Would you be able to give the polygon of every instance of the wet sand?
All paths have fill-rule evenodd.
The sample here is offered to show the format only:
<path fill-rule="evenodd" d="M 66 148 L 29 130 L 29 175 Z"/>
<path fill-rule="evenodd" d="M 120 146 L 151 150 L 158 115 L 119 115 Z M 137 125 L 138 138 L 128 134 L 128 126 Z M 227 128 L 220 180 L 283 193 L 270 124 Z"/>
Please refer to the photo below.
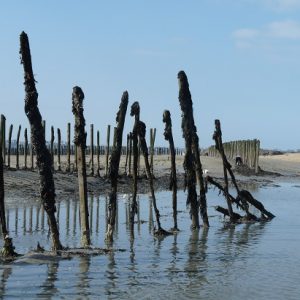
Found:
<path fill-rule="evenodd" d="M 271 185 L 279 181 L 292 182 L 296 184 L 300 184 L 300 153 L 288 153 L 283 155 L 265 156 L 261 156 L 259 160 L 260 168 L 264 171 L 257 175 L 245 176 L 235 172 L 237 180 L 242 184 Z M 11 164 L 12 168 L 4 170 L 5 190 L 6 197 L 9 201 L 32 200 L 39 200 L 39 178 L 37 170 L 33 171 L 29 170 L 15 170 L 15 157 L 11 157 Z M 64 171 L 66 167 L 66 157 L 62 157 L 62 172 L 55 171 L 54 176 L 57 200 L 68 197 L 76 197 L 78 187 L 77 184 L 77 172 L 67 173 Z M 167 190 L 169 187 L 170 165 L 170 156 L 154 156 L 154 162 L 155 190 Z M 88 175 L 88 188 L 89 192 L 97 195 L 108 195 L 110 190 L 110 184 L 109 180 L 105 178 L 104 162 L 104 158 L 101 157 L 100 168 L 100 177 Z M 201 159 L 203 169 L 207 169 L 210 176 L 219 179 L 223 178 L 223 169 L 221 159 L 212 157 L 202 156 Z M 132 179 L 125 175 L 125 157 L 122 157 L 120 167 L 120 175 L 118 189 L 120 193 L 130 193 L 132 188 Z M 138 193 L 149 193 L 149 185 L 145 175 L 145 170 L 142 156 L 141 158 L 140 178 L 138 185 Z M 184 156 L 178 156 L 176 161 L 177 167 L 178 183 L 179 189 L 184 187 L 184 177 L 183 162 Z M 20 159 L 20 167 L 24 167 L 23 156 Z M 55 169 L 57 169 L 57 163 L 55 160 Z M 93 168 L 97 168 L 96 161 Z M 89 162 L 88 156 L 86 161 Z M 31 166 L 29 161 L 27 164 Z"/>

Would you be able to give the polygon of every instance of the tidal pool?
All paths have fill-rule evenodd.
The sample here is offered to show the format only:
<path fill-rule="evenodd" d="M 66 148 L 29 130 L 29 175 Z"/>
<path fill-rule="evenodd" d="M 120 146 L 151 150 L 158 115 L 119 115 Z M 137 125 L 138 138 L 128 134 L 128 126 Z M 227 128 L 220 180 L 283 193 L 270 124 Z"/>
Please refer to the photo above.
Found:
<path fill-rule="evenodd" d="M 119 195 L 117 221 L 114 248 L 123 248 L 126 252 L 116 252 L 104 255 L 87 257 L 77 257 L 66 260 L 32 261 L 20 260 L 13 263 L 0 264 L 0 294 L 3 299 L 17 298 L 46 299 L 207 299 L 299 299 L 300 295 L 299 279 L 300 273 L 300 187 L 284 183 L 277 187 L 267 187 L 251 190 L 252 194 L 266 206 L 276 217 L 272 222 L 226 226 L 223 217 L 213 209 L 213 205 L 225 205 L 225 199 L 211 188 L 207 195 L 211 228 L 207 230 L 191 231 L 189 214 L 185 204 L 187 195 L 182 191 L 178 192 L 178 225 L 181 231 L 176 235 L 160 239 L 153 238 L 152 229 L 155 224 L 151 201 L 148 195 L 138 195 L 139 215 L 135 218 L 138 222 L 135 226 L 135 240 L 131 243 L 128 224 L 129 200 L 127 195 Z M 17 206 L 14 201 L 7 201 L 7 221 L 10 233 L 18 253 L 25 253 L 36 247 L 38 241 L 46 249 L 50 249 L 50 242 L 46 216 L 39 203 L 35 202 Z M 57 214 L 62 244 L 73 248 L 80 246 L 79 207 L 77 199 L 62 199 L 57 206 L 58 210 Z M 107 198 L 90 196 L 89 201 L 90 221 L 93 247 L 105 247 L 104 238 L 106 224 Z M 172 228 L 171 192 L 161 192 L 156 194 L 161 215 L 161 222 L 164 229 Z"/>

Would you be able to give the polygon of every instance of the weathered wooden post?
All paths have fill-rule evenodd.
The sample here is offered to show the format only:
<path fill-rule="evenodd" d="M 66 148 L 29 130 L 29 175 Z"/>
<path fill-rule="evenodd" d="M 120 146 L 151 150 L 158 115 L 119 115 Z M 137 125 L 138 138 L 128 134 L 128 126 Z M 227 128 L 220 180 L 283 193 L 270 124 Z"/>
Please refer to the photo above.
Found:
<path fill-rule="evenodd" d="M 74 134 L 74 142 L 76 146 L 77 152 L 78 174 L 79 191 L 80 209 L 81 238 L 81 243 L 83 247 L 88 247 L 90 244 L 90 234 L 88 212 L 87 186 L 86 173 L 86 161 L 85 156 L 86 142 L 85 123 L 85 119 L 83 113 L 83 106 L 84 94 L 80 87 L 76 86 L 73 88 L 72 99 L 72 111 L 74 115 L 75 119 Z"/>
<path fill-rule="evenodd" d="M 199 228 L 199 219 L 198 212 L 199 204 L 197 200 L 196 183 L 196 177 L 195 164 L 196 166 L 197 174 L 201 171 L 201 165 L 196 164 L 195 159 L 200 159 L 199 154 L 198 142 L 198 138 L 196 132 L 196 128 L 194 123 L 193 112 L 193 105 L 189 88 L 187 77 L 183 70 L 178 73 L 179 91 L 179 99 L 180 105 L 182 112 L 182 123 L 181 125 L 183 133 L 183 137 L 185 138 L 185 144 L 186 152 L 184 162 L 184 167 L 186 175 L 186 183 L 188 190 L 187 204 L 191 206 L 190 213 L 192 221 L 192 228 Z M 206 199 L 204 183 L 203 184 L 203 188 L 201 184 L 202 180 L 202 173 L 200 178 L 198 177 L 200 184 L 200 197 L 201 213 L 203 220 L 205 226 L 209 226 L 206 210 Z"/>
<path fill-rule="evenodd" d="M 132 200 L 130 212 L 130 224 L 131 236 L 133 239 L 134 235 L 134 219 L 135 215 L 137 212 L 137 181 L 138 173 L 137 175 L 138 155 L 138 125 L 140 117 L 140 107 L 138 102 L 137 101 L 132 104 L 131 109 L 130 115 L 135 117 L 135 120 L 132 133 L 132 141 L 133 163 L 133 170 L 132 174 L 133 178 L 133 186 L 132 191 L 133 195 Z"/>
<path fill-rule="evenodd" d="M 133 142 L 132 132 L 130 132 L 129 135 L 129 163 L 128 161 L 129 167 L 128 176 L 131 176 L 132 174 L 132 143 L 133 145 L 132 140 Z"/>
<path fill-rule="evenodd" d="M 171 115 L 169 111 L 165 110 L 163 114 L 163 122 L 165 123 L 165 127 L 164 134 L 165 140 L 169 141 L 170 152 L 171 156 L 171 164 L 170 185 L 170 190 L 172 190 L 172 204 L 173 210 L 174 230 L 176 231 L 178 230 L 177 219 L 177 186 L 176 165 L 176 156 L 173 137 L 172 130 L 172 126 Z"/>
<path fill-rule="evenodd" d="M 151 171 L 153 175 L 154 173 L 153 174 L 154 169 L 154 160 L 153 162 L 154 156 L 154 148 L 156 136 L 156 128 L 154 128 L 152 132 L 152 137 L 151 141 L 152 139 L 151 152 Z"/>
<path fill-rule="evenodd" d="M 24 141 L 25 139 L 24 148 L 24 168 L 27 169 L 27 162 L 28 146 L 28 141 L 27 128 L 25 128 L 24 133 Z"/>
<path fill-rule="evenodd" d="M 117 183 L 119 167 L 121 153 L 122 147 L 122 139 L 125 120 L 127 110 L 128 102 L 128 93 L 129 92 L 125 91 L 122 96 L 121 101 L 117 115 L 116 119 L 117 125 L 115 132 L 114 139 L 114 145 L 112 151 L 110 163 L 110 169 L 109 176 L 111 184 L 111 191 L 109 197 L 108 213 L 107 218 L 107 223 L 106 240 L 109 244 L 113 242 L 113 235 L 115 224 L 116 219 L 117 203 Z"/>
<path fill-rule="evenodd" d="M 5 167 L 6 159 L 6 120 L 5 116 L 1 114 L 1 135 L 2 143 L 1 147 L 2 145 L 3 160 L 3 164 Z"/>
<path fill-rule="evenodd" d="M 9 133 L 8 148 L 8 168 L 10 168 L 10 163 L 11 147 L 11 143 L 13 128 L 13 124 L 10 125 Z"/>
<path fill-rule="evenodd" d="M 100 134 L 98 129 L 97 131 L 97 174 L 99 178 L 100 176 Z"/>
<path fill-rule="evenodd" d="M 108 125 L 107 128 L 107 141 L 106 154 L 106 158 L 105 173 L 105 177 L 109 176 L 108 175 L 109 158 L 110 146 L 110 125 Z"/>
<path fill-rule="evenodd" d="M 124 170 L 125 168 L 125 174 L 129 174 L 127 172 L 128 161 L 129 151 L 129 147 L 130 139 L 129 134 L 127 134 L 127 138 L 126 149 L 126 154 L 125 165 Z"/>
<path fill-rule="evenodd" d="M 56 250 L 63 249 L 59 239 L 59 233 L 56 221 L 55 214 L 56 209 L 55 204 L 55 189 L 51 165 L 51 156 L 46 146 L 45 137 L 42 124 L 42 118 L 38 106 L 38 94 L 35 85 L 35 81 L 32 68 L 30 49 L 27 34 L 23 31 L 20 36 L 20 46 L 21 62 L 24 68 L 24 82 L 26 95 L 25 98 L 25 112 L 31 126 L 31 141 L 36 151 L 37 159 L 37 165 L 39 170 L 40 180 L 40 192 L 43 205 L 48 215 L 49 224 L 52 235 L 53 249 Z"/>
<path fill-rule="evenodd" d="M 16 169 L 19 169 L 19 145 L 20 137 L 21 129 L 21 125 L 19 125 L 18 133 L 17 134 L 16 149 Z"/>
<path fill-rule="evenodd" d="M 90 124 L 90 164 L 91 174 L 93 177 L 94 173 L 94 125 L 92 124 Z"/>
<path fill-rule="evenodd" d="M 2 235 L 3 237 L 4 243 L 3 247 L 1 251 L 1 255 L 4 257 L 12 257 L 16 255 L 15 251 L 13 250 L 15 249 L 12 242 L 12 238 L 9 237 L 9 233 L 6 225 L 5 208 L 5 204 L 4 197 L 5 199 L 4 186 L 4 182 L 3 169 L 4 165 L 3 164 L 2 147 L 3 143 L 2 138 L 3 140 L 3 134 L 0 138 L 1 139 L 0 144 L 0 219 L 2 231 Z"/>
<path fill-rule="evenodd" d="M 229 164 L 226 158 L 223 146 L 222 139 L 222 135 L 221 131 L 220 122 L 219 120 L 215 120 L 215 131 L 213 137 L 214 141 L 215 139 L 216 148 L 220 153 L 223 162 L 224 182 L 225 182 L 224 189 L 224 193 L 227 203 L 230 220 L 231 222 L 235 222 L 235 219 L 231 203 L 231 200 L 229 196 L 228 185 L 228 177 L 227 172 L 228 164 Z"/>
<path fill-rule="evenodd" d="M 69 123 L 67 123 L 67 163 L 66 172 L 70 172 L 71 168 L 70 169 L 71 163 L 71 158 L 70 160 L 71 154 L 71 124 Z"/>
<path fill-rule="evenodd" d="M 32 143 L 30 143 L 30 152 L 31 166 L 31 170 L 34 170 L 34 151 Z"/>
<path fill-rule="evenodd" d="M 57 148 L 57 157 L 58 171 L 61 171 L 61 132 L 59 128 L 57 128 L 57 137 L 58 141 Z"/>
<path fill-rule="evenodd" d="M 54 138 L 55 140 L 54 132 L 54 128 L 55 127 L 51 126 L 51 134 L 50 147 L 50 151 L 52 163 L 52 167 L 54 171 Z"/>

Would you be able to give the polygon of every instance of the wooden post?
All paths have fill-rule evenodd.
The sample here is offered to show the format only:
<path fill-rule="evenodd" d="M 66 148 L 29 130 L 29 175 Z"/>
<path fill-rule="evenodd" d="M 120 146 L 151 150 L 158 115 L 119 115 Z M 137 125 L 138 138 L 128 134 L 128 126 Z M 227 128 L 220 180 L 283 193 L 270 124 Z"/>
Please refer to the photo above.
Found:
<path fill-rule="evenodd" d="M 10 163 L 11 147 L 11 143 L 13 128 L 13 124 L 10 125 L 9 133 L 8 148 L 8 168 L 10 168 Z"/>
<path fill-rule="evenodd" d="M 127 138 L 126 149 L 126 154 L 125 165 L 124 169 L 125 167 L 125 174 L 129 174 L 127 172 L 128 159 L 129 153 L 129 147 L 130 139 L 129 134 L 127 134 Z"/>
<path fill-rule="evenodd" d="M 108 175 L 109 158 L 110 146 L 110 125 L 108 125 L 107 128 L 107 140 L 106 155 L 106 162 L 105 173 L 105 177 L 109 176 Z"/>
<path fill-rule="evenodd" d="M 54 128 L 55 127 L 51 126 L 51 134 L 50 147 L 50 151 L 52 163 L 52 168 L 54 171 L 54 138 L 55 140 L 54 132 Z"/>
<path fill-rule="evenodd" d="M 97 174 L 100 178 L 100 134 L 98 130 L 97 131 Z"/>
<path fill-rule="evenodd" d="M 70 161 L 71 153 L 71 124 L 69 123 L 67 123 L 67 165 L 66 172 L 70 172 L 71 168 L 70 169 L 71 163 L 71 159 Z"/>
<path fill-rule="evenodd" d="M 154 169 L 154 160 L 153 162 L 154 156 L 154 148 L 156 136 L 156 129 L 155 127 L 152 131 L 152 135 L 151 142 L 152 142 L 151 147 L 151 171 L 153 175 L 154 173 L 153 174 Z"/>
<path fill-rule="evenodd" d="M 46 142 L 46 121 L 44 120 L 42 120 L 43 132 L 45 140 Z"/>
<path fill-rule="evenodd" d="M 30 143 L 30 150 L 31 164 L 31 170 L 34 170 L 34 151 L 32 143 Z"/>
<path fill-rule="evenodd" d="M 128 176 L 131 176 L 132 174 L 132 143 L 133 139 L 131 131 L 129 134 L 129 167 Z"/>
<path fill-rule="evenodd" d="M 109 177 L 111 182 L 111 192 L 109 198 L 108 212 L 107 219 L 107 223 L 106 240 L 109 244 L 113 242 L 113 234 L 115 226 L 116 219 L 117 205 L 117 183 L 119 167 L 121 153 L 122 147 L 122 139 L 125 120 L 127 110 L 128 102 L 128 93 L 129 92 L 125 91 L 122 96 L 121 101 L 117 115 L 116 119 L 117 125 L 114 136 L 114 144 L 111 156 Z"/>
<path fill-rule="evenodd" d="M 0 140 L 1 138 L 0 145 L 0 220 L 2 232 L 2 236 L 4 241 L 4 244 L 1 253 L 3 257 L 12 257 L 17 255 L 14 251 L 14 247 L 12 242 L 12 238 L 9 237 L 9 233 L 6 225 L 5 208 L 5 203 L 4 196 L 5 198 L 4 187 L 4 182 L 3 169 L 4 165 L 3 162 L 2 147 L 3 143 L 2 138 L 3 140 L 3 135 L 1 135 Z"/>
<path fill-rule="evenodd" d="M 19 145 L 20 135 L 21 129 L 21 125 L 19 125 L 19 127 L 17 135 L 17 139 L 16 144 L 17 142 L 16 149 L 16 169 L 19 169 Z"/>
<path fill-rule="evenodd" d="M 183 137 L 185 138 L 185 148 L 186 150 L 184 162 L 184 167 L 186 179 L 186 184 L 188 192 L 187 199 L 187 204 L 190 205 L 190 214 L 192 221 L 192 228 L 194 229 L 199 228 L 199 219 L 198 212 L 199 204 L 197 200 L 196 183 L 195 160 L 195 154 L 193 153 L 194 147 L 193 139 L 195 135 L 195 128 L 193 116 L 193 111 L 191 95 L 189 90 L 189 86 L 186 74 L 182 71 L 178 72 L 179 94 L 179 101 L 182 112 L 182 121 L 181 125 L 183 133 Z"/>
<path fill-rule="evenodd" d="M 139 104 L 138 102 L 134 102 L 131 107 L 131 111 L 130 115 L 135 117 L 135 120 L 132 133 L 132 148 L 133 156 L 133 173 L 132 171 L 133 180 L 132 195 L 133 193 L 130 211 L 130 224 L 131 238 L 134 238 L 134 218 L 136 213 L 137 215 L 137 199 L 136 201 L 137 195 L 137 179 L 138 175 L 137 171 L 138 159 L 138 126 L 140 115 L 140 109 Z"/>
<path fill-rule="evenodd" d="M 91 174 L 93 177 L 94 173 L 94 128 L 93 124 L 90 124 L 90 162 Z"/>
<path fill-rule="evenodd" d="M 81 243 L 83 247 L 88 247 L 90 244 L 90 236 L 88 207 L 87 190 L 86 167 L 85 153 L 86 145 L 85 120 L 83 113 L 83 106 L 84 94 L 80 87 L 76 86 L 73 88 L 72 99 L 72 111 L 74 115 L 75 119 L 74 136 L 74 142 L 76 146 L 77 152 L 78 174 L 79 191 L 80 209 L 81 238 Z"/>
<path fill-rule="evenodd" d="M 57 148 L 57 157 L 58 171 L 61 171 L 61 132 L 59 128 L 57 128 L 57 137 L 58 141 Z"/>
<path fill-rule="evenodd" d="M 24 147 L 24 168 L 27 169 L 27 162 L 28 146 L 28 141 L 27 128 L 25 128 L 24 133 L 24 138 L 25 142 Z"/>
<path fill-rule="evenodd" d="M 140 139 L 141 151 L 143 153 L 145 165 L 147 176 L 149 180 L 151 194 L 156 218 L 157 226 L 158 227 L 156 231 L 155 230 L 155 235 L 163 236 L 164 235 L 168 235 L 172 233 L 166 231 L 161 227 L 160 218 L 160 213 L 157 207 L 156 199 L 154 191 L 153 181 L 153 177 L 150 168 L 150 166 L 148 158 L 148 149 L 145 137 L 146 133 L 146 124 L 139 120 L 138 125 L 137 132 Z"/>
<path fill-rule="evenodd" d="M 169 111 L 165 110 L 163 114 L 163 122 L 165 123 L 165 127 L 164 134 L 165 140 L 169 141 L 169 145 L 171 157 L 171 165 L 170 186 L 170 190 L 172 190 L 172 200 L 173 214 L 174 226 L 173 230 L 177 231 L 178 230 L 177 219 L 177 186 L 176 165 L 176 156 L 173 137 L 172 130 L 172 126 L 171 115 Z"/>
<path fill-rule="evenodd" d="M 51 165 L 51 156 L 46 146 L 44 131 L 42 125 L 42 118 L 38 106 L 38 94 L 35 85 L 35 81 L 32 68 L 30 49 L 27 34 L 23 31 L 20 36 L 20 46 L 21 62 L 24 68 L 24 82 L 26 95 L 25 96 L 25 113 L 31 125 L 31 141 L 36 151 L 37 157 L 37 165 L 39 170 L 40 180 L 40 192 L 43 205 L 48 215 L 49 224 L 52 236 L 53 248 L 55 250 L 63 249 L 59 239 L 59 233 L 56 221 L 55 214 L 56 209 L 55 204 L 55 189 Z"/>
<path fill-rule="evenodd" d="M 227 202 L 228 210 L 231 222 L 235 222 L 235 218 L 234 216 L 228 189 L 229 189 L 228 185 L 228 181 L 227 168 L 226 164 L 228 164 L 225 154 L 222 141 L 222 134 L 219 120 L 215 120 L 215 131 L 213 137 L 214 141 L 215 139 L 216 148 L 220 153 L 223 162 L 224 182 L 225 180 L 224 190 L 224 194 Z"/>
<path fill-rule="evenodd" d="M 1 114 L 1 135 L 2 143 L 1 147 L 2 145 L 3 160 L 3 164 L 5 167 L 6 159 L 6 120 L 5 116 Z"/>

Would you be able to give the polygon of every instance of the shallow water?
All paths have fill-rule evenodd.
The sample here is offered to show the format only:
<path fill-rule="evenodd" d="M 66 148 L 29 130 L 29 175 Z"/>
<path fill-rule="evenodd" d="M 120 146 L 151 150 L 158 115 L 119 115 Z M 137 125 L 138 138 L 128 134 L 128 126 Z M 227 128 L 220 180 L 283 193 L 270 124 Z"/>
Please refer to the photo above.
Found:
<path fill-rule="evenodd" d="M 300 187 L 282 183 L 280 187 L 254 189 L 251 193 L 278 217 L 268 223 L 225 226 L 223 218 L 213 210 L 214 205 L 226 205 L 224 200 L 215 190 L 210 190 L 207 196 L 209 204 L 210 227 L 208 231 L 202 230 L 191 232 L 189 215 L 185 205 L 186 197 L 183 192 L 178 192 L 178 224 L 181 231 L 176 235 L 160 240 L 153 237 L 152 232 L 154 217 L 151 209 L 151 201 L 147 195 L 139 195 L 139 222 L 135 229 L 135 240 L 131 244 L 128 228 L 128 198 L 119 195 L 118 214 L 114 248 L 124 248 L 126 252 L 117 252 L 99 256 L 73 258 L 69 260 L 37 261 L 25 262 L 21 260 L 10 264 L 0 265 L 0 295 L 5 299 L 16 297 L 23 298 L 100 299 L 175 299 L 299 299 L 300 293 L 299 281 L 300 275 Z M 50 246 L 46 217 L 38 203 L 34 202 L 22 207 L 7 204 L 7 218 L 11 237 L 18 253 L 24 253 L 36 247 L 37 241 L 48 250 Z M 65 199 L 58 204 L 58 217 L 62 244 L 72 247 L 80 247 L 78 202 L 74 199 Z M 89 204 L 93 246 L 104 247 L 105 217 L 107 201 L 104 197 L 90 197 Z M 157 194 L 158 205 L 162 215 L 161 220 L 162 226 L 166 229 L 172 228 L 171 195 L 168 191 Z"/>

